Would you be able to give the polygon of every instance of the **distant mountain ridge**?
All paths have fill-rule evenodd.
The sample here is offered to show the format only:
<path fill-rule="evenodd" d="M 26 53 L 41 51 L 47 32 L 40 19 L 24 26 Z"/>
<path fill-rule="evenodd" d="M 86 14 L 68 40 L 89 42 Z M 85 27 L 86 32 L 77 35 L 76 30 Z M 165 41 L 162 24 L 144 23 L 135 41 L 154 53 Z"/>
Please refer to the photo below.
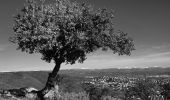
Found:
<path fill-rule="evenodd" d="M 167 68 L 154 67 L 150 68 L 146 68 L 140 69 L 142 68 L 123 69 L 112 68 L 108 69 L 76 69 L 62 70 L 61 69 L 59 73 L 64 77 L 66 77 L 64 82 L 67 82 L 69 79 L 69 82 L 74 81 L 78 81 L 83 79 L 83 77 L 88 76 L 104 76 L 102 75 L 109 76 L 127 76 L 144 75 L 170 75 L 170 68 Z M 47 79 L 49 71 L 23 71 L 19 72 L 0 72 L 0 89 L 9 89 L 13 88 L 30 87 L 34 87 L 38 89 L 39 89 L 43 88 Z M 73 77 L 74 78 L 69 78 L 69 77 Z"/>

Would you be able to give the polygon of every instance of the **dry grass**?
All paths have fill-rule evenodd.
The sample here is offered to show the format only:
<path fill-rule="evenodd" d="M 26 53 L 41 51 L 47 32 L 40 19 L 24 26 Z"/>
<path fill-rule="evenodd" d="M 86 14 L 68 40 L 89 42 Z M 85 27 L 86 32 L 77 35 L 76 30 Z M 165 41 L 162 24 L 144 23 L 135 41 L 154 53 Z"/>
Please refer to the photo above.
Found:
<path fill-rule="evenodd" d="M 45 100 L 90 100 L 89 97 L 89 95 L 84 92 L 77 93 L 71 92 L 73 93 L 60 93 L 60 95 L 56 95 L 52 98 L 48 98 Z M 0 100 L 35 100 L 37 99 L 23 98 L 6 98 L 0 97 Z M 110 96 L 105 96 L 101 98 L 103 99 L 101 100 L 119 100 L 121 99 L 116 99 Z"/>

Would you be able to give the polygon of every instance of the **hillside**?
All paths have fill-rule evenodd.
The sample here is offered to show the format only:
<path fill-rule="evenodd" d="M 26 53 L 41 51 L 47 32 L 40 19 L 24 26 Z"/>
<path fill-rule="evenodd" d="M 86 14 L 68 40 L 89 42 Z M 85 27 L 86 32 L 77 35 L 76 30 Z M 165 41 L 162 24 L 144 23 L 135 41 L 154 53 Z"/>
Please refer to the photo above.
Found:
<path fill-rule="evenodd" d="M 78 83 L 85 79 L 85 76 L 125 76 L 126 75 L 130 76 L 147 75 L 170 75 L 170 68 L 150 68 L 140 69 L 137 68 L 133 69 L 98 69 L 94 70 L 88 69 L 80 69 L 62 70 L 60 72 L 61 76 L 63 77 L 62 84 L 65 87 L 74 87 L 74 86 L 78 87 L 79 85 Z M 24 72 L 1 72 L 0 75 L 0 89 L 7 89 L 25 87 L 34 87 L 38 89 L 41 89 L 44 85 L 47 79 L 49 71 L 30 71 L 26 72 L 22 71 Z"/>
<path fill-rule="evenodd" d="M 33 72 L 10 72 L 0 73 L 0 88 L 3 89 L 7 89 L 16 88 L 25 87 L 29 86 L 38 88 L 38 89 L 43 87 L 46 79 L 47 79 L 48 72 L 35 71 Z"/>

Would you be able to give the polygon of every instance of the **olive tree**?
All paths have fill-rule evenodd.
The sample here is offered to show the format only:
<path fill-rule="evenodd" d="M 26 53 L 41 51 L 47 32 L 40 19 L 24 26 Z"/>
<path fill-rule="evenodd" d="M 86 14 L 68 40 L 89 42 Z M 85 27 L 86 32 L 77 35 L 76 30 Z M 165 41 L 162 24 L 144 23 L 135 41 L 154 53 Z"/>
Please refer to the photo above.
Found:
<path fill-rule="evenodd" d="M 28 0 L 24 6 L 22 10 L 15 15 L 14 20 L 14 27 L 13 25 L 14 35 L 9 39 L 14 43 L 16 43 L 18 47 L 17 49 L 30 54 L 37 53 L 43 54 L 41 59 L 49 63 L 53 60 L 55 63 L 55 67 L 49 75 L 46 85 L 44 89 L 42 89 L 42 94 L 46 93 L 54 86 L 53 81 L 56 77 L 62 63 L 70 64 L 74 64 L 76 62 L 83 63 L 86 59 L 86 55 L 99 49 L 106 51 L 108 50 L 113 51 L 113 54 L 117 53 L 120 55 L 129 55 L 134 48 L 133 40 L 126 35 L 128 34 L 120 31 L 114 31 L 113 24 L 113 13 L 104 9 L 94 10 L 89 6 L 83 3 L 81 4 L 73 2 L 66 0 L 57 0 L 53 3 L 47 2 L 43 0 L 38 1 L 32 0 Z"/>

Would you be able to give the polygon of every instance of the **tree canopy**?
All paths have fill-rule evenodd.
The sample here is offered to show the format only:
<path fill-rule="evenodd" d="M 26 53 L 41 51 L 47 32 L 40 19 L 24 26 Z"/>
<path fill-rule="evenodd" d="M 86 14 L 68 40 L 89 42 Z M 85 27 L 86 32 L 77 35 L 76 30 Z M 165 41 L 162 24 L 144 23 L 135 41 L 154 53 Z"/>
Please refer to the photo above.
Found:
<path fill-rule="evenodd" d="M 23 8 L 14 18 L 14 24 L 13 29 L 15 33 L 10 40 L 18 45 L 18 49 L 25 52 L 32 54 L 33 53 L 38 53 L 42 54 L 42 60 L 49 62 L 53 60 L 57 62 L 73 64 L 77 61 L 81 63 L 86 59 L 86 55 L 99 49 L 106 50 L 110 50 L 114 53 L 118 53 L 120 55 L 129 55 L 134 48 L 133 40 L 126 35 L 128 34 L 121 31 L 118 32 L 114 30 L 113 21 L 113 13 L 105 9 L 94 10 L 88 5 L 84 4 L 80 4 L 66 0 L 56 0 L 55 3 L 47 3 L 43 0 L 39 1 L 32 0 L 28 0 Z"/>

